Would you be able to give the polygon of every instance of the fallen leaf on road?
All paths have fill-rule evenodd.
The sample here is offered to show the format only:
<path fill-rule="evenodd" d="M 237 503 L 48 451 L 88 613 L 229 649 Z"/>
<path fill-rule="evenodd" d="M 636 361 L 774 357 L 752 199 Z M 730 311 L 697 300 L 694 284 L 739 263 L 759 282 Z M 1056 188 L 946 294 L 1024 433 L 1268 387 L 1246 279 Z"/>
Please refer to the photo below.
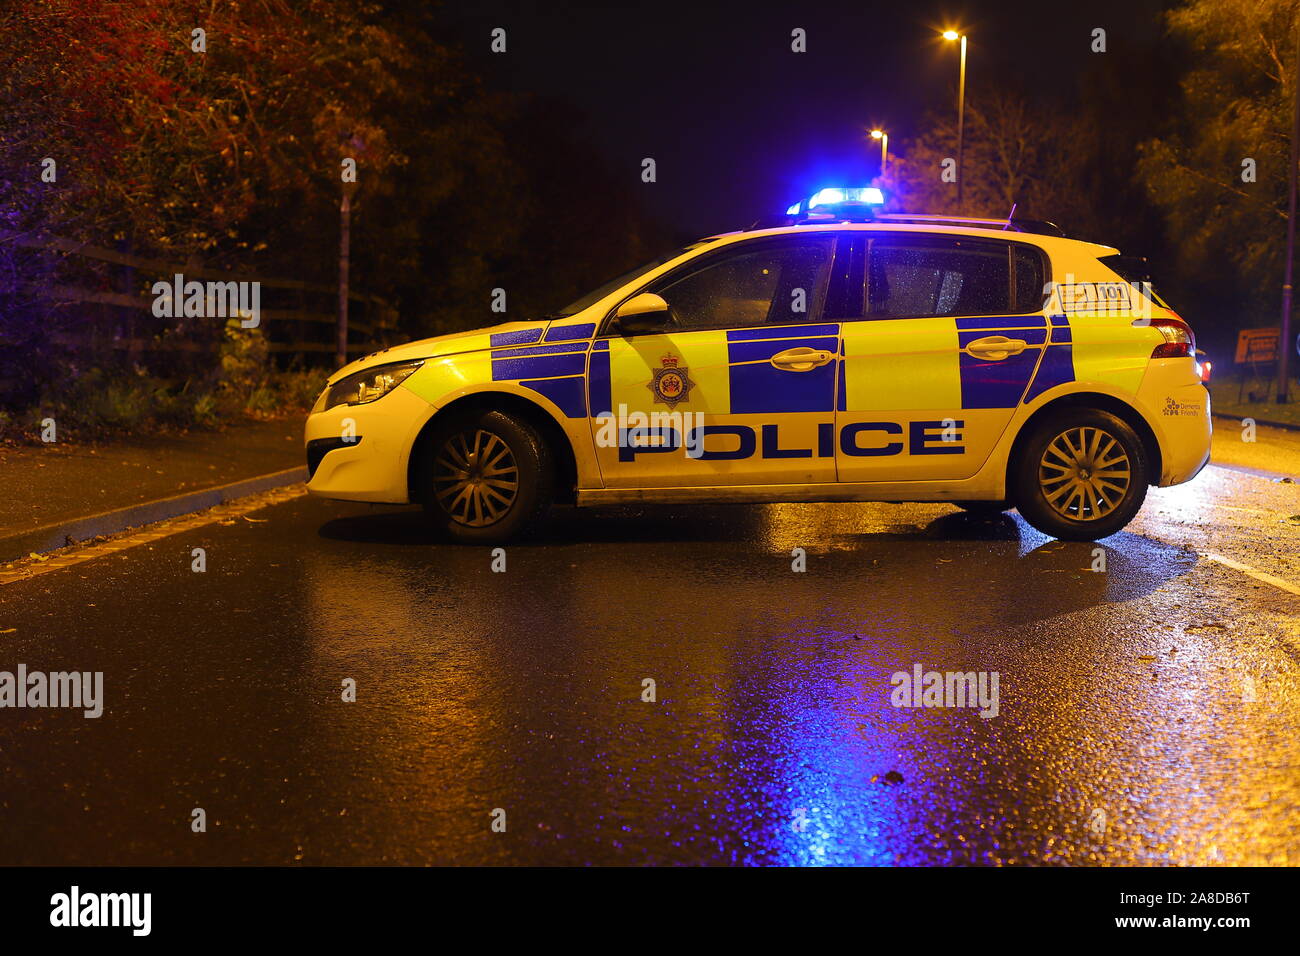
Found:
<path fill-rule="evenodd" d="M 1154 655 L 1139 655 L 1138 659 L 1144 661 L 1153 661 L 1157 659 Z"/>
<path fill-rule="evenodd" d="M 885 774 L 884 779 L 886 783 L 897 784 L 904 782 L 904 778 L 902 774 L 894 769 Z"/>

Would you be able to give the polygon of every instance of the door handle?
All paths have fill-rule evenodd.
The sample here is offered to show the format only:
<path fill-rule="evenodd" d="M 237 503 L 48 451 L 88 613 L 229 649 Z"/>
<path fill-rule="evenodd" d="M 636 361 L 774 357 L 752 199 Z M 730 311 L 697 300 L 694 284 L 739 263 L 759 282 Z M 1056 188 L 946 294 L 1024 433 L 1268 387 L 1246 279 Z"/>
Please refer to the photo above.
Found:
<path fill-rule="evenodd" d="M 825 365 L 834 358 L 834 353 L 824 350 L 820 350 L 807 347 L 795 347 L 778 353 L 772 356 L 770 360 L 771 364 L 779 369 L 791 371 L 809 371 L 815 368 Z"/>
<path fill-rule="evenodd" d="M 1000 335 L 995 335 L 982 338 L 969 343 L 966 349 L 970 354 L 978 358 L 994 361 L 1000 361 L 1010 356 L 1019 354 L 1025 350 L 1027 342 L 1021 339 L 1013 339 Z"/>

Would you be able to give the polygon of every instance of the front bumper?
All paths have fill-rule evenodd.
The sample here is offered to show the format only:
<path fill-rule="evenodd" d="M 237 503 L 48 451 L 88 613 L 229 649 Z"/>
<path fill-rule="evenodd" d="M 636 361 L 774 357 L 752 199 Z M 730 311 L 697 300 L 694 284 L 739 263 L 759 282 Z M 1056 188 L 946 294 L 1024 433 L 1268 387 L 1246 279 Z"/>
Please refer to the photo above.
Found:
<path fill-rule="evenodd" d="M 400 384 L 381 399 L 362 405 L 344 405 L 310 414 L 306 423 L 304 439 L 309 452 L 309 467 L 314 463 L 307 486 L 308 493 L 325 498 L 386 503 L 405 503 L 409 501 L 408 468 L 411 450 L 420 431 L 436 411 L 433 406 Z"/>

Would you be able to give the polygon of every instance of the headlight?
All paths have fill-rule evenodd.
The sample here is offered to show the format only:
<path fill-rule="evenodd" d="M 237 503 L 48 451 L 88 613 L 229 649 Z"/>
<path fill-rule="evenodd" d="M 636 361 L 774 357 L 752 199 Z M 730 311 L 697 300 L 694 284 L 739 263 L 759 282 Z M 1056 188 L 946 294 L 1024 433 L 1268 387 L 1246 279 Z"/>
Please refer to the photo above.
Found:
<path fill-rule="evenodd" d="M 350 375 L 330 387 L 322 411 L 342 404 L 355 405 L 371 402 L 385 395 L 423 365 L 423 359 L 414 362 L 397 363 L 373 367 Z"/>

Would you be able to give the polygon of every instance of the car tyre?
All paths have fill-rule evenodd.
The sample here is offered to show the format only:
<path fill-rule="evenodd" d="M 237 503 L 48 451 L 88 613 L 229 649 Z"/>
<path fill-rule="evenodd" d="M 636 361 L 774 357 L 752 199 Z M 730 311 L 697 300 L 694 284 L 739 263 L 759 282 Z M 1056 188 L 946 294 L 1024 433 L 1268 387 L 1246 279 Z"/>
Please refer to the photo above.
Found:
<path fill-rule="evenodd" d="M 1145 446 L 1132 427 L 1118 417 L 1100 409 L 1070 408 L 1059 411 L 1037 424 L 1020 448 L 1010 474 L 1017 509 L 1032 527 L 1061 540 L 1089 541 L 1113 535 L 1127 525 L 1142 506 L 1149 481 L 1149 466 Z"/>
<path fill-rule="evenodd" d="M 556 471 L 552 452 L 540 432 L 523 417 L 495 410 L 478 410 L 437 425 L 426 447 L 422 471 L 422 499 L 429 519 L 448 539 L 465 544 L 496 544 L 515 538 L 539 524 L 552 502 Z"/>

